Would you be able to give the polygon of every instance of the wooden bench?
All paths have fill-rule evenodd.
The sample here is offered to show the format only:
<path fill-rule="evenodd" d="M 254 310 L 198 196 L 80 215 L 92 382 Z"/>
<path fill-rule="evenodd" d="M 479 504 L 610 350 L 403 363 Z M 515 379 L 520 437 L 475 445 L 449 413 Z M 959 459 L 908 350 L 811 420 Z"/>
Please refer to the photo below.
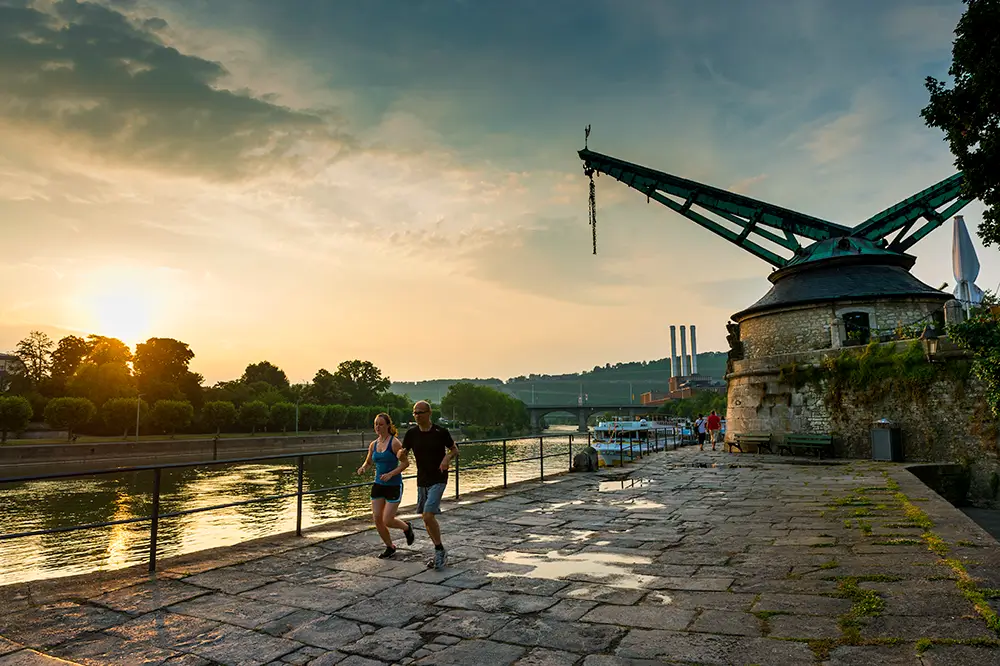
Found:
<path fill-rule="evenodd" d="M 780 447 L 779 452 L 785 450 L 794 455 L 798 450 L 809 451 L 815 451 L 821 460 L 825 453 L 833 457 L 833 449 L 832 436 L 828 434 L 812 434 L 790 433 L 785 436 L 784 442 Z"/>
<path fill-rule="evenodd" d="M 742 444 L 746 443 L 751 443 L 756 444 L 757 452 L 766 449 L 769 453 L 772 452 L 771 447 L 771 437 L 770 433 L 734 433 L 733 440 L 726 443 L 730 454 L 735 446 L 742 454 L 744 451 Z"/>

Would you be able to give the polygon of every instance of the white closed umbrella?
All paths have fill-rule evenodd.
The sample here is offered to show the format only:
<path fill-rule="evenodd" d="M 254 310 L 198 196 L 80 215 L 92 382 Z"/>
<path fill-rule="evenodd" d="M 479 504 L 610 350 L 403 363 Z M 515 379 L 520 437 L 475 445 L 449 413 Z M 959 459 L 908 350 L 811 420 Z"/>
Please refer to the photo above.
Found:
<path fill-rule="evenodd" d="M 976 252 L 962 215 L 954 216 L 953 241 L 953 272 L 956 282 L 956 286 L 953 295 L 964 305 L 966 312 L 972 306 L 981 303 L 983 296 L 983 291 L 975 284 L 975 280 L 979 275 L 980 266 Z"/>

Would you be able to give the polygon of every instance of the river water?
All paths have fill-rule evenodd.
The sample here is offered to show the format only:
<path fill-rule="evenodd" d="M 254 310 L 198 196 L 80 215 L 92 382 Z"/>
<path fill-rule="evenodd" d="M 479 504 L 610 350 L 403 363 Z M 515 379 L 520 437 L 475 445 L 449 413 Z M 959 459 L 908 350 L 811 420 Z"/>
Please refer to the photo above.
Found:
<path fill-rule="evenodd" d="M 153 472 L 143 471 L 20 483 L 0 483 L 0 535 L 150 516 Z M 148 561 L 149 521 L 134 523 L 0 541 L 0 585 L 126 567 Z M 285 460 L 162 470 L 160 514 L 297 491 L 296 458 Z M 161 519 L 159 524 L 158 557 L 163 558 L 295 530 L 296 498 L 292 497 Z M 303 505 L 303 528 L 366 514 L 371 510 L 368 486 L 304 496 Z M 503 466 L 475 469 L 470 467 L 503 461 L 503 444 L 499 443 L 461 444 L 460 490 L 462 494 L 503 484 Z M 305 458 L 304 490 L 365 482 L 355 473 L 364 456 L 358 452 L 346 452 Z M 567 471 L 570 461 L 570 435 L 544 438 L 545 475 Z M 538 437 L 507 441 L 507 460 L 538 458 L 540 446 Z M 507 465 L 508 482 L 539 478 L 540 467 L 538 459 Z M 415 479 L 406 479 L 400 514 L 412 513 L 416 495 Z M 455 473 L 450 474 L 446 498 L 455 497 Z M 576 436 L 573 447 L 577 452 L 585 445 L 585 437 Z"/>

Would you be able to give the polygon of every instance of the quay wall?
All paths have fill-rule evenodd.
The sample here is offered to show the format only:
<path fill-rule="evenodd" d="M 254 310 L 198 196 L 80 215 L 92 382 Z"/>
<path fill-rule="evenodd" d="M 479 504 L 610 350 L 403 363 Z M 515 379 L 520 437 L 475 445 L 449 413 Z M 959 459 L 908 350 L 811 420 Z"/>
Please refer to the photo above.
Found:
<path fill-rule="evenodd" d="M 298 453 L 337 449 L 356 449 L 366 445 L 370 437 L 355 433 L 290 436 L 263 436 L 210 439 L 170 439 L 137 442 L 131 441 L 0 446 L 0 477 L 51 473 L 68 468 L 78 471 L 101 469 L 111 467 L 165 463 L 198 462 L 219 459 Z"/>
<path fill-rule="evenodd" d="M 956 463 L 968 469 L 970 476 L 969 498 L 982 505 L 996 505 L 1000 490 L 1000 442 L 997 425 L 985 401 L 982 385 L 966 373 L 945 371 L 948 364 L 968 363 L 967 357 L 956 351 L 947 352 L 934 364 L 939 371 L 918 395 L 902 381 L 864 386 L 838 386 L 835 390 L 829 382 L 798 382 L 788 371 L 793 366 L 820 366 L 825 358 L 841 354 L 844 349 L 825 349 L 736 360 L 728 377 L 727 437 L 731 439 L 735 433 L 769 432 L 775 444 L 791 433 L 820 433 L 833 435 L 836 454 L 841 457 L 871 459 L 870 431 L 874 421 L 885 418 L 900 427 L 905 462 Z"/>

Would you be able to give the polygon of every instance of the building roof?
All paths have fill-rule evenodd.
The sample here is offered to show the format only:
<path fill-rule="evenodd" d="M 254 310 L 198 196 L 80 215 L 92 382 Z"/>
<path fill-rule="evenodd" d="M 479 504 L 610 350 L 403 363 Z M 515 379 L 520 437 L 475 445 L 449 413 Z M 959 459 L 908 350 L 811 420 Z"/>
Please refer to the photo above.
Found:
<path fill-rule="evenodd" d="M 889 256 L 856 255 L 834 257 L 823 260 L 787 267 L 773 273 L 769 278 L 774 284 L 768 293 L 751 306 L 733 315 L 732 319 L 737 322 L 751 314 L 797 305 L 817 304 L 846 300 L 920 298 L 944 302 L 954 297 L 924 284 L 907 270 L 912 263 L 911 258 L 904 255 Z"/>

